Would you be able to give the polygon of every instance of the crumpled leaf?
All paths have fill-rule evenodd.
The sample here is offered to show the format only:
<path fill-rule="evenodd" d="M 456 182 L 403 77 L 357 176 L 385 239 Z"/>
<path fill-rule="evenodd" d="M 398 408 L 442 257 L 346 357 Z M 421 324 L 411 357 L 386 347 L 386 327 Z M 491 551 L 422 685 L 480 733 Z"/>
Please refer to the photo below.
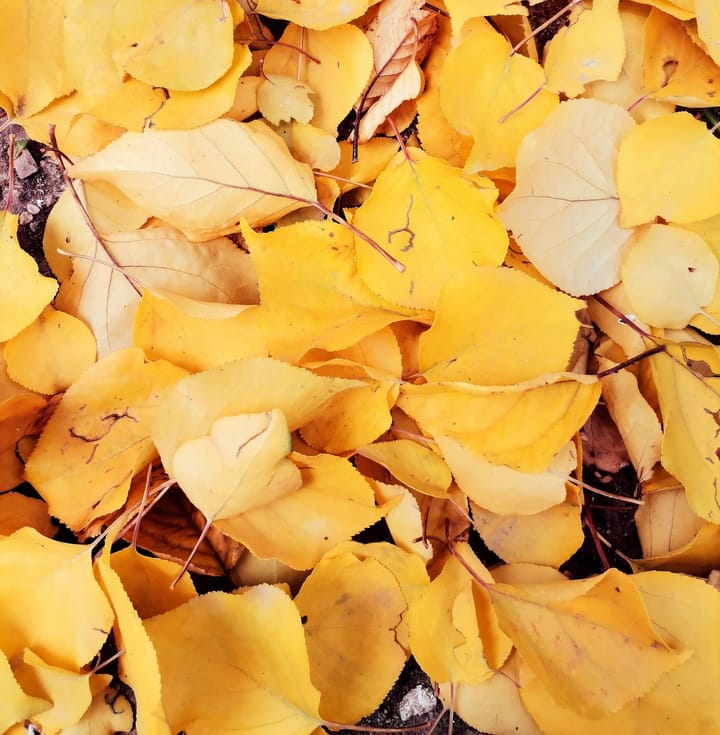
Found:
<path fill-rule="evenodd" d="M 686 661 L 690 652 L 663 639 L 653 626 L 641 598 L 630 579 L 613 568 L 598 577 L 546 584 L 515 586 L 500 583 L 487 587 L 502 629 L 512 640 L 521 656 L 542 682 L 555 701 L 570 710 L 595 717 L 616 711 L 632 700 L 648 692 L 662 675 Z"/>
<path fill-rule="evenodd" d="M 643 85 L 656 100 L 665 100 L 690 107 L 714 106 L 720 91 L 720 68 L 694 40 L 685 24 L 654 7 L 648 15 L 644 30 L 643 47 Z"/>
<path fill-rule="evenodd" d="M 378 11 L 365 32 L 373 50 L 374 68 L 368 87 L 359 99 L 356 111 L 361 116 L 358 139 L 363 142 L 369 140 L 379 127 L 405 102 L 416 99 L 423 87 L 423 75 L 419 67 L 427 54 L 437 26 L 436 13 L 424 7 L 423 0 L 385 0 L 379 6 Z"/>
<path fill-rule="evenodd" d="M 346 116 L 367 83 L 373 68 L 372 49 L 368 40 L 359 28 L 351 24 L 343 24 L 324 30 L 314 30 L 291 23 L 285 30 L 280 40 L 283 45 L 274 45 L 265 56 L 262 69 L 266 75 L 281 74 L 298 78 L 312 90 L 313 112 L 310 123 L 335 135 L 339 124 Z M 302 48 L 309 56 L 298 56 L 297 48 Z"/>
<path fill-rule="evenodd" d="M 671 354 L 659 354 L 649 358 L 657 388 L 664 429 L 661 458 L 662 465 L 682 483 L 693 511 L 702 518 L 717 523 L 720 519 L 720 447 L 717 436 L 720 413 L 720 378 L 703 376 L 688 368 L 686 360 L 704 361 L 716 374 L 720 369 L 717 347 L 687 344 L 672 349 Z"/>
<path fill-rule="evenodd" d="M 351 551 L 321 560 L 304 583 L 295 600 L 302 619 L 310 663 L 311 679 L 321 692 L 319 712 L 329 721 L 354 723 L 377 709 L 399 675 L 405 663 L 406 653 L 397 641 L 395 629 L 407 607 L 407 602 L 392 571 L 370 556 L 360 561 Z M 357 636 L 358 629 L 363 629 L 363 635 Z"/>
<path fill-rule="evenodd" d="M 203 89 L 218 79 L 230 66 L 233 54 L 233 19 L 225 2 L 213 0 L 124 0 L 116 5 L 111 21 L 111 53 L 116 66 L 136 78 L 154 86 L 187 91 Z"/>
<path fill-rule="evenodd" d="M 419 339 L 419 367 L 424 377 L 430 382 L 459 381 L 482 385 L 500 385 L 516 383 L 547 373 L 566 370 L 579 325 L 574 313 L 584 307 L 583 303 L 549 288 L 526 275 L 511 269 L 482 266 L 457 273 L 446 281 L 440 294 L 433 324 Z"/>
<path fill-rule="evenodd" d="M 622 280 L 633 312 L 643 321 L 653 326 L 679 329 L 684 327 L 713 300 L 720 270 L 718 259 L 711 248 L 703 238 L 693 232 L 670 225 L 653 224 L 637 230 L 632 239 L 630 248 L 622 265 Z"/>
<path fill-rule="evenodd" d="M 190 240 L 204 240 L 240 230 L 240 215 L 253 226 L 263 226 L 307 203 L 296 199 L 315 200 L 315 190 L 310 168 L 292 159 L 282 139 L 261 121 L 242 123 L 221 119 L 190 131 L 156 131 L 151 129 L 141 133 L 127 133 L 97 153 L 69 168 L 70 175 L 83 180 L 109 182 L 126 195 L 149 216 L 157 216 L 181 230 Z"/>
<path fill-rule="evenodd" d="M 281 590 L 262 584 L 238 596 L 215 592 L 194 599 L 171 611 L 145 621 L 145 627 L 157 653 L 163 685 L 163 705 L 173 733 L 183 730 L 204 735 L 226 730 L 257 735 L 310 735 L 321 723 L 318 711 L 320 694 L 311 682 L 309 663 L 299 611 Z"/>
<path fill-rule="evenodd" d="M 475 574 L 488 583 L 492 583 L 492 577 L 466 544 L 457 544 L 440 572 L 412 603 L 408 616 L 411 651 L 423 670 L 437 683 L 447 682 L 477 684 L 491 677 L 494 670 L 501 666 L 510 653 L 513 644 L 500 629 L 487 593 L 474 580 L 465 565 L 469 566 Z M 459 561 L 455 555 L 459 556 L 464 562 Z"/>
<path fill-rule="evenodd" d="M 617 217 L 619 209 L 615 184 L 615 167 L 619 142 L 634 126 L 633 120 L 627 112 L 618 106 L 591 100 L 574 100 L 562 104 L 548 116 L 544 123 L 524 139 L 517 154 L 517 186 L 499 208 L 499 215 L 523 249 L 524 254 L 541 273 L 560 288 L 575 296 L 596 292 L 614 285 L 620 278 L 620 264 L 632 232 L 618 225 Z"/>
<path fill-rule="evenodd" d="M 478 457 L 492 463 L 503 464 L 524 472 L 540 472 L 546 469 L 555 453 L 567 442 L 587 419 L 599 397 L 600 387 L 595 377 L 561 373 L 506 387 L 476 386 L 465 383 L 430 383 L 423 385 L 403 384 L 397 405 L 414 419 L 424 431 L 435 437 L 449 436 L 462 444 Z"/>
<path fill-rule="evenodd" d="M 687 112 L 677 112 L 651 119 L 629 131 L 621 141 L 617 158 L 617 189 L 620 200 L 619 224 L 624 228 L 655 221 L 657 216 L 677 224 L 687 223 L 711 217 L 720 212 L 720 141 L 709 132 L 705 125 Z M 662 157 L 657 157 L 658 146 L 662 147 Z"/>
<path fill-rule="evenodd" d="M 112 354 L 94 365 L 69 388 L 44 430 L 26 465 L 26 477 L 48 502 L 50 512 L 73 530 L 80 530 L 92 520 L 119 508 L 126 499 L 133 475 L 155 457 L 155 449 L 150 438 L 151 423 L 163 395 L 185 374 L 183 370 L 165 362 L 146 363 L 140 349 L 130 348 Z"/>
<path fill-rule="evenodd" d="M 618 79 L 626 52 L 621 20 L 618 11 L 618 0 L 595 0 L 591 8 L 581 6 L 566 28 L 561 28 L 546 46 L 544 68 L 548 79 L 547 89 L 564 94 L 568 97 L 575 97 L 583 93 L 586 84 L 598 80 L 613 80 Z"/>
<path fill-rule="evenodd" d="M 543 89 L 546 77 L 537 62 L 519 54 L 510 56 L 510 43 L 483 18 L 473 18 L 464 25 L 461 43 L 450 51 L 445 61 L 440 80 L 440 95 L 441 107 L 450 124 L 459 132 L 474 139 L 474 145 L 465 164 L 467 172 L 490 171 L 506 166 L 513 166 L 520 142 L 529 132 L 541 124 L 558 103 L 557 95 Z"/>
<path fill-rule="evenodd" d="M 0 342 L 5 342 L 30 325 L 54 297 L 57 287 L 55 280 L 39 274 L 37 266 L 31 256 L 22 250 L 18 243 L 16 234 L 18 217 L 5 212 L 0 218 L 0 315 Z"/>
<path fill-rule="evenodd" d="M 392 269 L 384 258 L 361 239 L 356 237 L 358 272 L 370 288 L 382 298 L 403 306 L 421 309 L 435 309 L 443 284 L 455 273 L 477 265 L 500 265 L 507 250 L 507 234 L 493 212 L 498 190 L 491 181 L 483 177 L 464 173 L 440 160 L 412 150 L 412 160 L 399 159 L 396 165 L 387 167 L 379 176 L 370 196 L 356 212 L 353 219 L 353 225 L 382 245 L 384 249 L 405 266 L 403 273 Z"/>

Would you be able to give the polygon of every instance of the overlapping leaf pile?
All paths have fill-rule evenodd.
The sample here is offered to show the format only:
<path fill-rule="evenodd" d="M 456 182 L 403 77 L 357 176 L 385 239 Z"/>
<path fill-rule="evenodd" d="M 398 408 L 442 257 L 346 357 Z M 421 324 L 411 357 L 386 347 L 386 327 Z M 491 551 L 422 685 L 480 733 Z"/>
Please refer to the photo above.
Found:
<path fill-rule="evenodd" d="M 425 7 L 422 1 L 68 0 L 64 3 L 4 3 L 0 50 L 2 106 L 42 141 L 50 123 L 73 183 L 51 213 L 44 244 L 55 279 L 43 277 L 15 241 L 15 218 L 5 214 L 0 241 L 0 517 L 0 732 L 22 732 L 24 720 L 47 733 L 108 733 L 133 727 L 130 704 L 110 703 L 109 677 L 91 668 L 112 630 L 122 678 L 134 693 L 137 733 L 307 733 L 367 716 L 382 702 L 411 654 L 440 689 L 441 698 L 475 728 L 491 733 L 713 732 L 720 730 L 720 710 L 708 687 L 720 679 L 719 593 L 701 578 L 720 565 L 720 352 L 704 335 L 720 334 L 720 143 L 698 119 L 674 106 L 707 107 L 720 91 L 720 6 L 713 0 L 569 3 L 570 21 L 548 43 L 540 63 L 522 3 L 451 0 Z M 557 570 L 583 542 L 577 434 L 603 395 L 642 484 L 644 503 L 636 518 L 645 554 L 632 576 L 611 569 L 599 576 L 571 581 Z M 197 572 L 231 575 L 238 592 L 197 595 L 187 575 L 171 586 L 186 558 Z M 466 543 L 471 526 L 505 563 L 488 571 Z M 383 518 L 395 543 L 356 543 L 351 538 Z M 105 545 L 52 541 L 52 515 L 84 542 L 105 537 Z M 599 336 L 589 367 L 585 340 L 591 319 Z M 417 117 L 417 127 L 401 150 L 394 135 Z M 12 491 L 26 479 L 43 500 Z M 111 553 L 113 540 L 134 535 L 134 545 Z"/>

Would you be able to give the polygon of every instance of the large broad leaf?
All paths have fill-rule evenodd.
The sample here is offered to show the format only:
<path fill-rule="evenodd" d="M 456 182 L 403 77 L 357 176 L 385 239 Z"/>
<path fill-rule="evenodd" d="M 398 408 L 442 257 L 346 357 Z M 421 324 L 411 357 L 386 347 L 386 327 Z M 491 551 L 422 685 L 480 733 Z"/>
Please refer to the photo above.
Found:
<path fill-rule="evenodd" d="M 193 240 L 203 240 L 240 230 L 240 215 L 255 227 L 275 221 L 285 214 L 316 198 L 311 168 L 292 159 L 283 140 L 263 122 L 240 123 L 223 119 L 190 131 L 146 131 L 142 133 L 127 133 L 96 154 L 70 168 L 71 175 L 84 180 L 109 182 L 119 189 L 149 216 L 157 216 L 177 227 Z"/>
<path fill-rule="evenodd" d="M 523 249 L 524 253 L 541 273 L 562 289 L 574 295 L 593 293 L 612 286 L 620 280 L 620 265 L 631 231 L 617 225 L 619 207 L 615 182 L 615 166 L 619 141 L 635 125 L 629 113 L 616 105 L 590 100 L 575 100 L 563 104 L 550 114 L 542 125 L 524 139 L 517 154 L 517 187 L 499 208 L 500 217 Z"/>
<path fill-rule="evenodd" d="M 145 626 L 157 654 L 163 685 L 163 705 L 173 732 L 185 731 L 199 735 L 212 735 L 219 732 L 251 733 L 255 735 L 308 735 L 322 722 L 318 714 L 320 694 L 310 681 L 310 669 L 300 614 L 291 600 L 281 590 L 262 584 L 241 595 L 232 595 L 216 592 L 199 597 L 169 612 L 146 621 Z"/>

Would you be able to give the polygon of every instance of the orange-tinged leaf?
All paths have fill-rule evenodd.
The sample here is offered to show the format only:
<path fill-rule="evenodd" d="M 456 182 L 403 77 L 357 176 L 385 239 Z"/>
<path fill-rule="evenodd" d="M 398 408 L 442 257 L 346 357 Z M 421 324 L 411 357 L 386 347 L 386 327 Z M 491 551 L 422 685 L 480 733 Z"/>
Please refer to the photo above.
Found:
<path fill-rule="evenodd" d="M 663 674 L 681 664 L 688 658 L 689 652 L 680 647 L 674 650 L 655 630 L 640 596 L 629 577 L 611 569 L 599 577 L 546 584 L 517 586 L 498 584 L 487 588 L 503 630 L 509 635 L 522 657 L 543 683 L 555 701 L 572 710 L 591 716 L 599 716 L 619 710 L 624 705 L 649 691 Z"/>
<path fill-rule="evenodd" d="M 542 275 L 567 292 L 576 295 L 594 293 L 615 284 L 620 278 L 620 265 L 631 231 L 617 225 L 618 204 L 615 183 L 615 167 L 619 142 L 634 125 L 631 115 L 618 106 L 593 100 L 572 100 L 561 105 L 547 117 L 543 125 L 528 135 L 520 146 L 517 159 L 517 186 L 499 209 L 500 217 L 523 249 L 524 253 Z"/>
<path fill-rule="evenodd" d="M 460 442 L 448 436 L 438 436 L 437 441 L 442 455 L 452 471 L 458 486 L 473 501 L 483 509 L 501 515 L 528 515 L 538 513 L 562 502 L 566 495 L 565 483 L 568 474 L 578 465 L 573 443 L 568 443 L 557 452 L 545 472 L 521 472 L 505 465 L 490 463 L 480 458 Z"/>
<path fill-rule="evenodd" d="M 657 216 L 674 223 L 682 224 L 711 217 L 720 212 L 720 141 L 711 134 L 703 123 L 686 112 L 677 112 L 648 120 L 630 131 L 621 141 L 617 158 L 617 188 L 620 199 L 620 224 L 625 228 L 654 221 Z M 660 146 L 663 152 L 662 158 L 655 155 Z"/>
<path fill-rule="evenodd" d="M 618 0 L 595 0 L 591 8 L 581 6 L 566 28 L 561 28 L 546 46 L 544 66 L 547 77 L 547 89 L 564 94 L 568 97 L 575 97 L 583 93 L 586 84 L 598 80 L 616 80 L 620 74 L 626 51 L 621 21 L 618 11 Z"/>
<path fill-rule="evenodd" d="M 533 514 L 508 514 L 498 515 L 471 503 L 474 525 L 479 534 L 487 546 L 502 559 L 508 563 L 530 563 L 558 567 L 566 561 L 580 548 L 584 540 L 580 506 L 569 502 L 563 502 Z"/>
<path fill-rule="evenodd" d="M 662 465 L 684 485 L 690 505 L 698 516 L 714 523 L 720 522 L 720 456 L 718 439 L 716 435 L 720 413 L 720 377 L 703 377 L 692 370 L 684 363 L 687 359 L 703 361 L 712 366 L 717 359 L 717 348 L 709 345 L 687 345 L 672 349 L 672 355 L 660 354 L 650 358 L 654 378 L 657 388 L 664 429 L 661 456 Z"/>
<path fill-rule="evenodd" d="M 4 19 L 0 33 L 0 89 L 12 102 L 13 110 L 7 111 L 19 117 L 29 116 L 41 110 L 55 99 L 72 92 L 72 84 L 65 70 L 63 62 L 63 6 L 59 4 L 48 5 L 43 2 L 33 1 L 29 2 L 9 2 L 3 11 Z"/>
<path fill-rule="evenodd" d="M 92 333 L 84 323 L 72 316 L 48 306 L 33 323 L 6 343 L 4 350 L 8 373 L 13 380 L 27 388 L 39 393 L 52 394 L 64 391 L 88 368 L 95 362 L 96 344 Z M 43 355 L 45 359 L 38 361 L 38 355 Z"/>
<path fill-rule="evenodd" d="M 500 630 L 486 592 L 479 588 L 467 569 L 454 555 L 446 561 L 440 573 L 412 603 L 409 610 L 410 644 L 413 655 L 426 673 L 437 683 L 447 682 L 477 684 L 491 677 L 495 668 L 499 668 L 510 653 L 513 644 Z M 491 583 L 493 578 L 464 543 L 453 550 L 485 581 Z"/>
<path fill-rule="evenodd" d="M 157 653 L 163 684 L 163 705 L 173 732 L 184 730 L 203 735 L 229 730 L 256 735 L 309 735 L 321 722 L 318 712 L 320 694 L 311 682 L 308 658 L 300 615 L 293 603 L 281 590 L 262 584 L 238 596 L 215 592 L 197 598 L 169 612 L 146 621 L 145 626 Z"/>
<path fill-rule="evenodd" d="M 401 273 L 393 269 L 381 255 L 360 239 L 356 238 L 359 275 L 375 293 L 391 302 L 419 309 L 434 309 L 443 286 L 449 277 L 474 265 L 500 265 L 505 256 L 508 241 L 506 232 L 493 213 L 497 190 L 490 180 L 480 176 L 467 174 L 441 160 L 412 151 L 413 160 L 400 159 L 380 174 L 370 196 L 354 215 L 353 224 L 376 241 L 405 266 L 405 271 Z"/>
<path fill-rule="evenodd" d="M 289 431 L 295 431 L 319 413 L 327 400 L 336 393 L 362 384 L 357 381 L 319 377 L 307 370 L 268 358 L 251 358 L 228 363 L 187 378 L 179 382 L 169 394 L 157 414 L 153 431 L 153 440 L 158 449 L 167 472 L 172 477 L 174 470 L 174 457 L 181 445 L 190 440 L 208 436 L 214 423 L 220 418 L 263 413 L 277 409 L 283 413 Z"/>
<path fill-rule="evenodd" d="M 25 496 L 18 492 L 3 492 L 0 496 L 0 534 L 7 536 L 26 526 L 32 527 L 44 536 L 52 537 L 57 530 L 57 526 L 53 524 L 46 505 L 42 500 Z"/>
<path fill-rule="evenodd" d="M 331 0 L 306 0 L 302 5 L 293 0 L 258 0 L 253 6 L 253 11 L 271 18 L 282 19 L 313 30 L 325 30 L 352 20 L 364 14 L 370 4 L 374 4 L 378 0 L 352 0 L 339 4 Z"/>
<path fill-rule="evenodd" d="M 319 710 L 324 718 L 336 722 L 352 723 L 371 713 L 380 705 L 402 670 L 406 659 L 405 651 L 397 642 L 395 629 L 407 607 L 406 600 L 395 577 L 390 570 L 374 558 L 359 559 L 350 551 L 321 561 L 305 581 L 295 601 L 303 620 L 303 627 L 307 643 L 312 681 L 321 693 Z"/>
<path fill-rule="evenodd" d="M 95 574 L 114 610 L 115 618 L 113 627 L 116 644 L 124 653 L 119 662 L 120 677 L 132 688 L 135 699 L 135 721 L 138 731 L 152 735 L 170 735 L 170 730 L 161 698 L 161 673 L 156 652 L 139 616 L 130 598 L 124 588 L 120 577 L 112 567 L 111 544 L 109 540 L 95 565 Z"/>
<path fill-rule="evenodd" d="M 26 477 L 48 502 L 50 512 L 75 531 L 81 529 L 94 519 L 119 508 L 126 499 L 132 477 L 155 456 L 155 449 L 150 438 L 151 423 L 163 395 L 185 374 L 183 370 L 165 362 L 146 363 L 141 350 L 130 348 L 115 353 L 97 363 L 82 375 L 67 391 L 45 429 L 26 465 Z"/>
<path fill-rule="evenodd" d="M 4 342 L 13 337 L 32 323 L 53 298 L 57 289 L 57 284 L 54 279 L 40 275 L 36 264 L 32 257 L 21 249 L 17 240 L 17 215 L 3 213 L 0 220 L 0 342 Z"/>
<path fill-rule="evenodd" d="M 381 519 L 387 509 L 376 507 L 372 489 L 368 482 L 346 459 L 328 454 L 309 456 L 293 453 L 291 458 L 299 468 L 302 476 L 302 487 L 297 491 L 231 519 L 218 521 L 216 526 L 228 535 L 240 541 L 258 557 L 278 559 L 294 569 L 311 569 L 327 551 Z"/>
<path fill-rule="evenodd" d="M 202 89 L 210 85 L 226 72 L 232 61 L 233 49 L 233 19 L 225 0 L 186 0 L 179 2 L 172 0 L 122 0 L 115 8 L 111 23 L 111 43 L 113 62 L 121 69 L 136 78 L 154 86 L 187 91 Z"/>
<path fill-rule="evenodd" d="M 515 270 L 487 266 L 463 271 L 449 278 L 441 291 L 433 324 L 419 339 L 420 370 L 429 382 L 459 381 L 483 385 L 499 385 L 516 383 L 547 373 L 566 370 L 579 326 L 574 313 L 585 306 L 582 302 L 551 289 L 532 278 Z"/>
<path fill-rule="evenodd" d="M 558 104 L 557 95 L 543 89 L 545 82 L 544 70 L 535 62 L 520 54 L 510 55 L 510 43 L 483 18 L 474 18 L 465 24 L 460 44 L 451 50 L 446 59 L 440 79 L 440 95 L 441 107 L 450 124 L 459 132 L 474 139 L 474 145 L 465 164 L 466 171 L 490 171 L 514 164 L 520 142 L 530 131 L 539 125 Z"/>
<path fill-rule="evenodd" d="M 254 227 L 266 224 L 303 205 L 291 197 L 315 200 L 315 191 L 311 170 L 291 157 L 282 139 L 261 121 L 242 123 L 221 119 L 190 131 L 146 131 L 142 133 L 127 133 L 97 153 L 70 168 L 71 175 L 84 180 L 109 182 L 126 195 L 149 216 L 157 216 L 181 230 L 190 239 L 203 240 L 240 230 L 240 215 Z"/>
<path fill-rule="evenodd" d="M 176 294 L 145 290 L 135 314 L 133 341 L 136 346 L 141 348 L 150 360 L 164 359 L 191 372 L 206 370 L 231 361 L 254 357 L 265 357 L 269 353 L 259 324 L 257 308 L 193 300 Z"/>
<path fill-rule="evenodd" d="M 600 395 L 600 384 L 594 377 L 560 373 L 507 387 L 475 386 L 465 383 L 431 383 L 424 385 L 403 384 L 397 405 L 416 421 L 424 431 L 436 437 L 449 436 L 486 461 L 505 465 L 524 472 L 541 472 L 547 468 L 556 452 L 578 431 L 592 411 Z"/>
<path fill-rule="evenodd" d="M 249 247 L 258 275 L 261 302 L 262 328 L 272 356 L 294 363 L 312 348 L 319 347 L 331 351 L 344 349 L 391 323 L 406 318 L 411 312 L 383 301 L 372 292 L 358 275 L 352 234 L 340 225 L 326 222 L 306 221 L 267 233 L 254 233 L 248 228 L 243 228 L 243 235 Z M 383 261 L 386 268 L 392 267 Z"/>
<path fill-rule="evenodd" d="M 47 404 L 46 399 L 33 393 L 21 392 L 13 395 L 0 403 L 0 492 L 14 488 L 22 482 L 24 467 L 17 454 L 18 443 L 25 436 L 31 432 L 35 423 L 41 416 Z"/>
<path fill-rule="evenodd" d="M 280 38 L 281 43 L 272 47 L 264 57 L 263 70 L 264 74 L 282 74 L 299 78 L 313 90 L 313 112 L 310 123 L 335 135 L 339 124 L 347 115 L 367 83 L 373 68 L 372 48 L 366 37 L 358 27 L 350 24 L 339 24 L 325 30 L 315 30 L 290 23 Z M 308 56 L 298 54 L 299 47 L 303 49 Z"/>
<path fill-rule="evenodd" d="M 720 38 L 720 7 L 711 0 L 695 0 L 695 5 L 698 35 L 704 44 L 707 51 L 716 64 L 720 64 L 720 50 L 718 42 Z"/>
<path fill-rule="evenodd" d="M 653 224 L 637 230 L 632 239 L 630 248 L 622 265 L 622 280 L 633 312 L 643 321 L 655 327 L 683 328 L 713 300 L 720 270 L 718 259 L 709 245 L 701 236 L 679 227 L 668 225 Z"/>
<path fill-rule="evenodd" d="M 75 672 L 88 663 L 104 643 L 113 620 L 112 610 L 92 574 L 91 548 L 50 540 L 31 528 L 24 528 L 0 540 L 0 648 L 10 659 L 28 646 L 49 665 Z M 47 617 L 48 609 L 52 609 L 52 618 Z"/>
<path fill-rule="evenodd" d="M 425 494 L 437 497 L 445 498 L 452 479 L 450 470 L 441 457 L 436 453 L 411 440 L 401 439 L 392 441 L 378 442 L 357 448 L 357 454 L 373 461 L 385 468 L 403 484 Z"/>
<path fill-rule="evenodd" d="M 657 100 L 665 100 L 690 107 L 700 107 L 714 105 L 720 90 L 720 68 L 690 34 L 689 30 L 683 22 L 653 7 L 649 14 L 644 28 L 643 49 L 643 83 L 648 92 Z"/>

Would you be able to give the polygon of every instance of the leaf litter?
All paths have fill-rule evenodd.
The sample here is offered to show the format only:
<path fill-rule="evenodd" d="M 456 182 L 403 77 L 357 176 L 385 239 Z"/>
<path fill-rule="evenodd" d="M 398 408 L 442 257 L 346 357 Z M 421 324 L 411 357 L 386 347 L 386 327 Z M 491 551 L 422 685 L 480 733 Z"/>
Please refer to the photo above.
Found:
<path fill-rule="evenodd" d="M 717 12 L 712 3 L 609 0 L 521 3 L 399 0 L 372 2 L 111 2 L 67 1 L 63 13 L 13 7 L 1 32 L 0 107 L 46 149 L 40 163 L 9 135 L 8 204 L 0 232 L 0 574 L 1 732 L 299 733 L 411 724 L 424 733 L 467 729 L 494 734 L 718 730 L 720 722 L 707 688 L 719 679 L 718 590 L 706 582 L 720 565 L 719 314 L 718 142 L 695 110 L 711 105 L 719 77 Z M 23 184 L 54 157 L 67 190 L 49 214 L 42 256 L 31 257 L 18 245 L 18 228 L 59 196 L 59 186 L 40 204 L 22 199 Z M 621 529 L 637 528 L 639 546 Z"/>

